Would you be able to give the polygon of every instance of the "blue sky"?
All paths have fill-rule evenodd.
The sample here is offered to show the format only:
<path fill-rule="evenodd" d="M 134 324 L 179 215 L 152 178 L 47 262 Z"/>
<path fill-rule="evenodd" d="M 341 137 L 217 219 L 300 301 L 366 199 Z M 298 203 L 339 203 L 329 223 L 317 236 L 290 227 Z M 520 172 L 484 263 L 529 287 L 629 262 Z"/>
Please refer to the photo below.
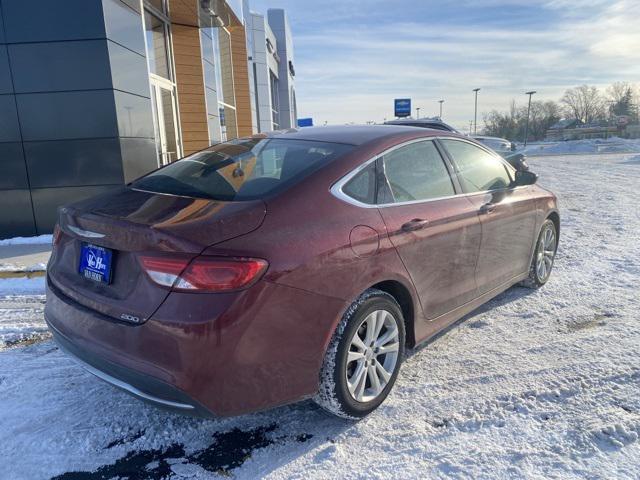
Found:
<path fill-rule="evenodd" d="M 250 0 L 252 10 L 264 13 L 269 7 L 285 8 L 293 31 L 299 117 L 312 116 L 316 124 L 376 121 L 393 118 L 393 98 L 411 97 L 414 107 L 421 107 L 420 116 L 438 115 L 438 99 L 445 99 L 443 119 L 465 130 L 473 116 L 473 88 L 479 87 L 479 127 L 483 113 L 493 109 L 507 110 L 512 99 L 524 104 L 526 90 L 537 90 L 534 99 L 559 99 L 566 88 L 585 83 L 604 87 L 615 81 L 640 81 L 640 0 L 545 0 L 537 2 L 514 0 L 451 1 L 409 0 Z"/>

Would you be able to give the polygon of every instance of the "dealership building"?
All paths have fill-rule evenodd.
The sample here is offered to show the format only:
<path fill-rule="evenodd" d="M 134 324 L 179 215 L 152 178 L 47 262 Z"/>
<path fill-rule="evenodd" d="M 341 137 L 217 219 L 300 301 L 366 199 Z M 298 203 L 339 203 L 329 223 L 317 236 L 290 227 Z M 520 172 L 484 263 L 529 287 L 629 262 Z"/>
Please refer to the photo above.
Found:
<path fill-rule="evenodd" d="M 61 3 L 41 0 L 0 0 L 0 225 L 0 238 L 51 233 L 59 206 L 100 193 L 130 181 L 151 170 L 220 141 L 296 125 L 295 76 L 291 31 L 284 10 L 271 9 L 264 15 L 251 12 L 248 0 L 66 0 Z"/>

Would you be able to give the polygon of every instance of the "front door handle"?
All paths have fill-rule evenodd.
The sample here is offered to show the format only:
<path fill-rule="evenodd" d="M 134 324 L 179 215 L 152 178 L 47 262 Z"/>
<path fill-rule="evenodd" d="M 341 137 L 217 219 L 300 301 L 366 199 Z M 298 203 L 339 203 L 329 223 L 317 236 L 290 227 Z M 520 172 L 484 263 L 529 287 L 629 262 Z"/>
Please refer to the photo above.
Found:
<path fill-rule="evenodd" d="M 488 214 L 494 211 L 496 207 L 496 205 L 492 203 L 486 203 L 480 207 L 480 213 L 484 214 Z"/>
<path fill-rule="evenodd" d="M 407 232 L 419 230 L 425 227 L 429 224 L 429 220 L 423 219 L 415 218 L 403 224 L 401 228 L 403 231 Z"/>

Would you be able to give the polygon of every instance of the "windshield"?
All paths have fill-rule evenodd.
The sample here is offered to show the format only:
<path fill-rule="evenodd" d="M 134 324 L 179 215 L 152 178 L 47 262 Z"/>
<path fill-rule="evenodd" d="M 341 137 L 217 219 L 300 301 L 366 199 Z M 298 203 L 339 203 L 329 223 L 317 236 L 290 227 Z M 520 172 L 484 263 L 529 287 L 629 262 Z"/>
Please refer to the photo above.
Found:
<path fill-rule="evenodd" d="M 219 144 L 189 156 L 157 170 L 133 182 L 130 187 L 137 189 L 160 193 L 227 201 L 260 199 L 283 190 L 291 186 L 334 159 L 352 149 L 351 145 L 299 140 L 287 140 L 268 138 L 250 138 Z"/>

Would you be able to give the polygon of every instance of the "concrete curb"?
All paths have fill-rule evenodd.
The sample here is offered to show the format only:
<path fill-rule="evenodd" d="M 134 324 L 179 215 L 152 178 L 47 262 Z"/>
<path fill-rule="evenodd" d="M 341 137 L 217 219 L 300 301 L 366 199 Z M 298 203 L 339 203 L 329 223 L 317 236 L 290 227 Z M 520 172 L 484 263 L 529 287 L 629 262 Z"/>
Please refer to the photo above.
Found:
<path fill-rule="evenodd" d="M 43 277 L 47 274 L 45 270 L 37 270 L 33 271 L 0 271 L 0 279 L 15 278 L 34 278 Z"/>

